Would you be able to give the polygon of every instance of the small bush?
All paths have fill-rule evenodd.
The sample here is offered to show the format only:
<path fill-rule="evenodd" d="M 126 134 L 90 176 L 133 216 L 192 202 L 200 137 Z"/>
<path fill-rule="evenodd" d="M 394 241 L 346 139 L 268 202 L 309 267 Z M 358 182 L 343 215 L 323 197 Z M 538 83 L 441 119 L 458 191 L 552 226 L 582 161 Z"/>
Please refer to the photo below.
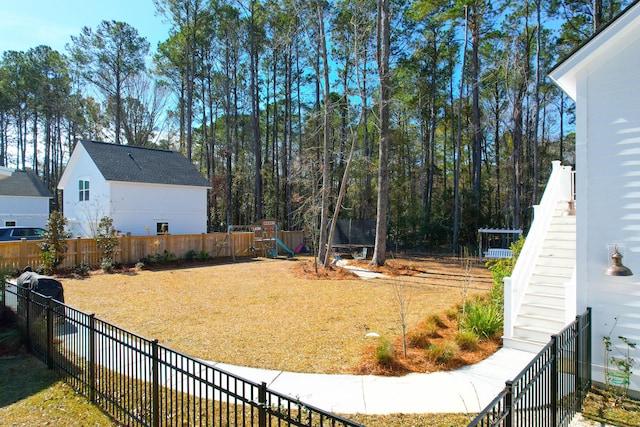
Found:
<path fill-rule="evenodd" d="M 481 339 L 490 339 L 501 333 L 503 326 L 503 316 L 501 311 L 494 305 L 490 303 L 478 301 L 468 303 L 464 315 L 460 321 L 461 330 L 471 331 Z"/>
<path fill-rule="evenodd" d="M 166 264 L 176 259 L 176 258 L 175 254 L 169 252 L 165 249 L 162 253 L 156 254 L 154 257 L 155 261 L 161 264 Z"/>
<path fill-rule="evenodd" d="M 450 320 L 457 320 L 459 317 L 460 313 L 459 309 L 455 308 L 449 308 L 451 309 L 447 309 L 445 313 L 446 317 Z"/>
<path fill-rule="evenodd" d="M 198 259 L 201 261 L 205 261 L 209 259 L 210 257 L 209 253 L 208 253 L 205 251 L 200 251 L 198 254 Z"/>
<path fill-rule="evenodd" d="M 192 249 L 185 254 L 185 260 L 188 261 L 193 261 L 197 256 L 198 255 L 196 251 Z"/>
<path fill-rule="evenodd" d="M 444 341 L 444 342 L 430 346 L 427 350 L 427 356 L 437 364 L 443 364 L 448 362 L 453 359 L 459 350 L 458 346 L 455 342 L 449 341 Z"/>
<path fill-rule="evenodd" d="M 111 259 L 109 258 L 103 258 L 102 262 L 101 263 L 101 268 L 103 271 L 104 272 L 111 272 L 113 269 L 113 263 Z"/>
<path fill-rule="evenodd" d="M 455 342 L 460 348 L 464 350 L 471 351 L 475 350 L 478 346 L 479 339 L 477 335 L 475 335 L 472 331 L 464 330 L 458 332 L 455 338 Z"/>
<path fill-rule="evenodd" d="M 392 345 L 387 339 L 382 339 L 378 345 L 375 350 L 375 358 L 378 364 L 385 366 L 390 365 L 394 359 L 394 350 Z"/>
<path fill-rule="evenodd" d="M 427 349 L 431 344 L 428 336 L 419 330 L 411 330 L 407 335 L 407 341 L 408 345 L 412 347 L 417 348 Z"/>
<path fill-rule="evenodd" d="M 76 265 L 74 269 L 74 272 L 79 275 L 87 275 L 87 274 L 90 270 L 90 265 L 85 263 L 81 263 L 81 264 Z"/>
<path fill-rule="evenodd" d="M 135 265 L 135 269 L 137 270 L 141 270 L 145 268 L 145 263 L 142 261 L 138 261 Z"/>
<path fill-rule="evenodd" d="M 446 329 L 448 327 L 447 325 L 438 314 L 434 314 L 430 316 L 429 315 L 428 322 L 433 324 L 436 328 L 442 329 Z"/>

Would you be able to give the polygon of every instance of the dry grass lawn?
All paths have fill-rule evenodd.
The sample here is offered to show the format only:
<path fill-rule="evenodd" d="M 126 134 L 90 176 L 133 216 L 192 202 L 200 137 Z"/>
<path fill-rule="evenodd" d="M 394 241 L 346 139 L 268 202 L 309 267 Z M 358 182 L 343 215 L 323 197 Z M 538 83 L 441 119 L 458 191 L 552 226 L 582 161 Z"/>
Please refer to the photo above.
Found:
<path fill-rule="evenodd" d="M 393 286 L 402 285 L 408 302 L 408 326 L 415 325 L 432 314 L 439 314 L 462 302 L 465 287 L 470 295 L 484 293 L 492 286 L 489 272 L 483 265 L 473 265 L 468 274 L 459 261 L 442 259 L 415 259 L 393 262 L 387 272 L 406 273 L 408 269 L 413 275 L 401 275 L 384 279 L 364 280 L 344 274 L 333 275 L 319 280 L 303 270 L 309 266 L 309 260 L 262 259 L 226 264 L 140 271 L 128 273 L 96 274 L 83 278 L 62 278 L 66 303 L 150 339 L 156 338 L 165 346 L 202 359 L 255 367 L 313 373 L 348 373 L 354 371 L 366 349 L 372 345 L 371 339 L 364 338 L 366 331 L 376 332 L 392 341 L 400 335 L 401 325 Z"/>

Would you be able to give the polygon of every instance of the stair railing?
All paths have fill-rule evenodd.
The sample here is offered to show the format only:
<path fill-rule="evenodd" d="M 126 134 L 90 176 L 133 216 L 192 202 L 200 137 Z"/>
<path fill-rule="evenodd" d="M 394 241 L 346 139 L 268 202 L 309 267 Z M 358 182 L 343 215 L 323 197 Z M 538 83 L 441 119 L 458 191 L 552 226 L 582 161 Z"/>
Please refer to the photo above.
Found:
<path fill-rule="evenodd" d="M 513 327 L 527 288 L 532 276 L 558 202 L 563 201 L 573 201 L 573 181 L 574 177 L 570 166 L 562 166 L 560 161 L 553 161 L 551 174 L 539 205 L 533 205 L 533 221 L 511 276 L 504 278 L 504 339 L 513 338 Z"/>

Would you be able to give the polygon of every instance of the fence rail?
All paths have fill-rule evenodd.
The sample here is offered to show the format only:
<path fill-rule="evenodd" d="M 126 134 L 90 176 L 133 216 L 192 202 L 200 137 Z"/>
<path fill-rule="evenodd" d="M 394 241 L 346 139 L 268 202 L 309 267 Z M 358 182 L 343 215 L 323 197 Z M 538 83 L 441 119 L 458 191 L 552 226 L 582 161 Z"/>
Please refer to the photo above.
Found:
<path fill-rule="evenodd" d="M 148 257 L 160 256 L 166 252 L 174 255 L 178 258 L 185 258 L 190 251 L 196 254 L 205 253 L 211 258 L 226 257 L 245 257 L 254 255 L 255 238 L 253 232 L 236 232 L 232 233 L 213 233 L 186 235 L 133 236 L 129 234 L 120 236 L 116 261 L 125 264 L 133 264 Z M 41 263 L 38 241 L 24 239 L 20 241 L 0 242 L 0 268 L 19 270 L 27 265 L 36 266 Z M 73 268 L 81 264 L 100 265 L 101 261 L 101 253 L 97 246 L 95 238 L 74 238 L 67 240 L 68 249 L 65 255 L 61 268 Z M 289 248 L 293 250 L 302 242 L 304 237 L 302 231 L 280 231 L 277 236 Z"/>
<path fill-rule="evenodd" d="M 28 289 L 7 284 L 2 295 L 3 303 L 15 310 L 26 331 L 28 350 L 55 371 L 59 372 L 69 384 L 110 415 L 120 424 L 140 426 L 236 426 L 363 427 L 361 425 L 271 390 L 265 384 L 249 381 L 161 345 L 155 340 L 147 339 Z"/>
<path fill-rule="evenodd" d="M 575 414 L 579 412 L 583 401 L 591 386 L 591 308 L 584 313 L 576 317 L 575 321 L 558 334 L 553 336 L 550 342 L 542 349 L 531 363 L 513 381 L 507 381 L 504 389 L 467 427 L 487 427 L 502 426 L 506 427 L 545 426 L 568 426 Z"/>

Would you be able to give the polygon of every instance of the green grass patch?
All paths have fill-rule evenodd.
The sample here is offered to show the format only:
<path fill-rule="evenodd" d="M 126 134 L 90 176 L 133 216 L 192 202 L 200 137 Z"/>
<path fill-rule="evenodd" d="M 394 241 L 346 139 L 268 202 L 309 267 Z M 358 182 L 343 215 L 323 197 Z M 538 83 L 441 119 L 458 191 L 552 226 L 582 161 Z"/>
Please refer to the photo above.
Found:
<path fill-rule="evenodd" d="M 116 426 L 115 422 L 58 378 L 56 374 L 36 359 L 30 356 L 17 356 L 12 358 L 5 358 L 0 360 L 0 415 L 3 425 L 22 425 L 89 426 Z"/>

